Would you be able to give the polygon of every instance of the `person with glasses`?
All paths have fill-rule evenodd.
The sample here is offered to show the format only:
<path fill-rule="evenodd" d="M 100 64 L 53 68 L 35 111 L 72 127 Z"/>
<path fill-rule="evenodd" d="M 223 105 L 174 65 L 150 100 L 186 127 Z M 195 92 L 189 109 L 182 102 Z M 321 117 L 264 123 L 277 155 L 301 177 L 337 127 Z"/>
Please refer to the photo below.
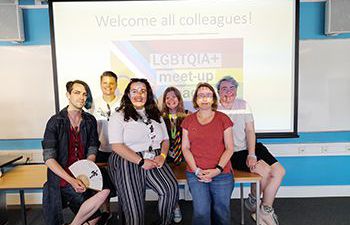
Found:
<path fill-rule="evenodd" d="M 97 121 L 97 127 L 99 138 L 101 144 L 96 157 L 96 163 L 107 163 L 110 155 L 112 151 L 112 148 L 108 141 L 108 123 L 109 119 L 119 106 L 120 102 L 118 97 L 116 94 L 118 77 L 114 72 L 110 71 L 104 71 L 100 77 L 100 87 L 102 92 L 102 96 L 94 99 L 92 107 L 90 111 L 95 117 Z M 107 223 L 109 219 L 111 219 L 112 215 L 110 212 L 110 198 L 107 198 L 105 204 L 103 205 L 103 209 L 106 213 L 103 214 L 103 216 L 99 222 L 99 224 L 103 224 Z M 109 178 L 106 168 L 101 167 L 101 171 L 103 175 L 103 179 L 104 187 L 111 189 L 111 195 L 108 197 L 114 197 L 115 191 L 113 191 L 114 187 Z"/>
<path fill-rule="evenodd" d="M 145 225 L 144 216 L 145 211 L 144 207 L 146 187 L 150 188 L 158 194 L 158 210 L 160 221 L 156 221 L 157 225 L 167 225 L 171 223 L 172 215 L 178 196 L 178 191 L 177 182 L 174 174 L 169 166 L 165 161 L 168 153 L 169 144 L 169 140 L 166 127 L 163 119 L 155 101 L 155 97 L 149 83 L 146 79 L 135 78 L 130 81 L 126 88 L 119 108 L 116 113 L 111 116 L 108 126 L 109 141 L 112 146 L 113 153 L 109 159 L 109 169 L 111 178 L 116 187 L 118 197 L 127 225 Z"/>
<path fill-rule="evenodd" d="M 186 175 L 193 201 L 193 210 L 192 225 L 227 225 L 231 224 L 231 209 L 230 204 L 231 196 L 234 186 L 233 175 L 231 169 L 230 159 L 234 151 L 233 147 L 232 128 L 233 124 L 228 116 L 223 113 L 216 111 L 218 101 L 213 87 L 207 83 L 198 84 L 193 97 L 193 105 L 198 111 L 186 117 L 182 123 L 183 132 L 182 143 L 182 151 L 187 163 Z"/>
<path fill-rule="evenodd" d="M 237 98 L 237 93 L 238 83 L 232 76 L 224 76 L 217 84 L 217 88 L 220 98 L 219 110 L 227 114 L 235 124 L 233 128 L 233 135 L 235 147 L 235 152 L 231 159 L 232 167 L 235 169 L 261 174 L 262 178 L 260 185 L 263 198 L 261 202 L 260 215 L 261 220 L 264 224 L 273 225 L 279 224 L 277 217 L 272 206 L 279 187 L 285 174 L 285 170 L 283 167 L 262 143 L 256 143 L 256 139 L 253 115 L 250 107 L 245 100 Z M 252 213 L 252 217 L 255 218 L 257 196 L 255 196 L 256 190 L 255 183 L 251 187 L 251 192 L 245 202 L 245 207 Z"/>
<path fill-rule="evenodd" d="M 98 139 L 96 119 L 90 114 L 83 111 L 83 107 L 86 106 L 88 96 L 90 92 L 88 85 L 84 82 L 79 80 L 70 81 L 66 84 L 67 96 L 69 102 L 68 106 L 55 115 L 51 117 L 47 123 L 42 144 L 44 161 L 48 168 L 48 177 L 43 189 L 43 211 L 45 224 L 52 225 L 59 225 L 64 224 L 62 210 L 66 205 L 76 214 L 83 203 L 90 195 L 85 186 L 80 180 L 75 178 L 69 170 L 68 167 L 78 160 L 85 159 L 95 161 L 97 151 L 100 144 Z M 88 220 L 90 225 L 96 224 L 101 213 L 97 210 Z"/>

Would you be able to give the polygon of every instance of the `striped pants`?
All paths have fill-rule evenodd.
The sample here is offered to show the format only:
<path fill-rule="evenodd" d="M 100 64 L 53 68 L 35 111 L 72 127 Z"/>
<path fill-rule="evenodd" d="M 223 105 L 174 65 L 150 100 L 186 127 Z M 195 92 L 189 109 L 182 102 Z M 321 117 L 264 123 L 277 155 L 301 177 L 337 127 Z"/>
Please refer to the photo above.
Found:
<path fill-rule="evenodd" d="M 109 171 L 111 179 L 116 188 L 118 199 L 124 213 L 127 225 L 145 225 L 144 216 L 145 211 L 144 209 L 145 195 L 147 186 L 157 193 L 159 197 L 158 204 L 158 210 L 161 220 L 160 225 L 167 225 L 171 223 L 172 218 L 172 214 L 178 199 L 178 188 L 176 179 L 169 165 L 165 163 L 162 168 L 157 168 L 149 170 L 145 170 L 137 165 L 126 160 L 121 157 L 113 152 L 109 159 Z"/>

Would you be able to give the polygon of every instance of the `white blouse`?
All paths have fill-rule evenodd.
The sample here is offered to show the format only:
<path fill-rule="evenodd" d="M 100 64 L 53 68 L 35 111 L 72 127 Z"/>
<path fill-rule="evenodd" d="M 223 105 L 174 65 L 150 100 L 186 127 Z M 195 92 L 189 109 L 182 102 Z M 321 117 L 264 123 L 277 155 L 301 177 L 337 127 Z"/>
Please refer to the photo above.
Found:
<path fill-rule="evenodd" d="M 166 126 L 162 117 L 160 118 L 161 124 L 154 120 L 150 120 L 150 124 L 147 124 L 140 119 L 138 121 L 134 121 L 131 117 L 128 121 L 124 121 L 124 113 L 120 111 L 113 114 L 110 118 L 108 125 L 109 143 L 112 144 L 124 144 L 134 151 L 136 152 L 140 152 L 148 150 L 151 145 L 153 149 L 159 149 L 163 140 L 169 139 L 167 132 Z M 143 117 L 145 117 L 145 110 L 136 110 Z M 153 127 L 153 132 L 151 132 L 151 127 Z"/>

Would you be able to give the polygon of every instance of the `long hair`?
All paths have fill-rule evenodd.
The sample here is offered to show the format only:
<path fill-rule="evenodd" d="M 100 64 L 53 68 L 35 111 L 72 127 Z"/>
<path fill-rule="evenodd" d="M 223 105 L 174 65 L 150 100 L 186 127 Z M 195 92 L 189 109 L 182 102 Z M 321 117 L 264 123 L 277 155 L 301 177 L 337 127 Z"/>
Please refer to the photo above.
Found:
<path fill-rule="evenodd" d="M 184 104 L 183 99 L 179 90 L 175 87 L 171 86 L 172 87 L 169 87 L 164 91 L 162 104 L 162 108 L 161 112 L 163 116 L 165 116 L 169 114 L 169 109 L 166 104 L 166 97 L 169 92 L 173 91 L 179 102 L 177 108 L 177 114 L 185 114 Z"/>
<path fill-rule="evenodd" d="M 147 99 L 145 105 L 145 110 L 147 118 L 152 119 L 160 123 L 160 118 L 161 114 L 157 106 L 153 92 L 149 83 L 146 79 L 134 78 L 132 78 L 126 88 L 123 95 L 119 109 L 116 111 L 120 111 L 124 112 L 124 121 L 129 121 L 130 117 L 131 118 L 136 121 L 142 117 L 137 113 L 137 112 L 132 103 L 129 97 L 130 90 L 131 84 L 138 82 L 145 84 L 147 92 Z"/>

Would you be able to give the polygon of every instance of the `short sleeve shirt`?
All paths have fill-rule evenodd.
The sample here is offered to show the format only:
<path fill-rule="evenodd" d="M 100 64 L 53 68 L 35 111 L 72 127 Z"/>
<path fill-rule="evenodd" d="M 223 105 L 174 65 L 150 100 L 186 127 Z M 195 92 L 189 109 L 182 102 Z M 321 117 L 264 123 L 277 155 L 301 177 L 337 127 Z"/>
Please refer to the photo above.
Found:
<path fill-rule="evenodd" d="M 241 99 L 235 99 L 235 100 L 231 109 L 226 109 L 221 105 L 219 105 L 218 110 L 224 113 L 228 116 L 229 116 L 233 123 L 234 123 L 233 130 L 234 146 L 234 150 L 235 152 L 248 149 L 247 148 L 247 138 L 245 128 L 246 130 L 246 123 L 253 122 L 254 122 L 252 111 L 250 107 L 246 101 Z"/>
<path fill-rule="evenodd" d="M 109 117 L 115 113 L 120 104 L 117 97 L 110 103 L 108 108 L 107 103 L 101 96 L 100 98 L 94 99 L 94 103 L 92 108 L 90 112 L 93 114 L 97 121 L 97 129 L 99 137 L 99 141 L 101 142 L 100 149 L 98 150 L 105 152 L 111 152 L 112 150 L 111 146 L 108 141 L 108 123 Z"/>
<path fill-rule="evenodd" d="M 192 114 L 185 118 L 181 125 L 181 127 L 187 130 L 190 143 L 190 150 L 193 156 L 197 166 L 202 169 L 210 169 L 215 168 L 219 161 L 222 155 L 225 150 L 224 135 L 224 131 L 228 128 L 232 127 L 233 124 L 229 117 L 224 114 L 224 113 L 216 111 L 214 117 L 210 123 L 203 125 L 198 122 L 197 115 L 198 112 Z M 224 168 L 224 173 L 229 173 L 231 168 L 231 164 L 227 163 Z M 189 170 L 191 168 L 186 168 Z"/>
<path fill-rule="evenodd" d="M 109 121 L 108 127 L 109 139 L 109 144 L 115 144 L 119 143 L 124 144 L 134 151 L 136 152 L 140 152 L 148 150 L 151 145 L 153 149 L 159 149 L 163 140 L 169 139 L 167 132 L 166 126 L 162 117 L 159 124 L 156 120 L 150 120 L 149 126 L 140 119 L 136 121 L 131 118 L 127 121 L 124 121 L 124 113 L 120 111 L 112 115 Z M 145 112 L 141 110 L 137 110 L 139 114 L 144 117 Z M 153 127 L 153 131 L 151 134 L 151 125 Z M 150 137 L 154 135 L 156 136 L 153 139 Z"/>

